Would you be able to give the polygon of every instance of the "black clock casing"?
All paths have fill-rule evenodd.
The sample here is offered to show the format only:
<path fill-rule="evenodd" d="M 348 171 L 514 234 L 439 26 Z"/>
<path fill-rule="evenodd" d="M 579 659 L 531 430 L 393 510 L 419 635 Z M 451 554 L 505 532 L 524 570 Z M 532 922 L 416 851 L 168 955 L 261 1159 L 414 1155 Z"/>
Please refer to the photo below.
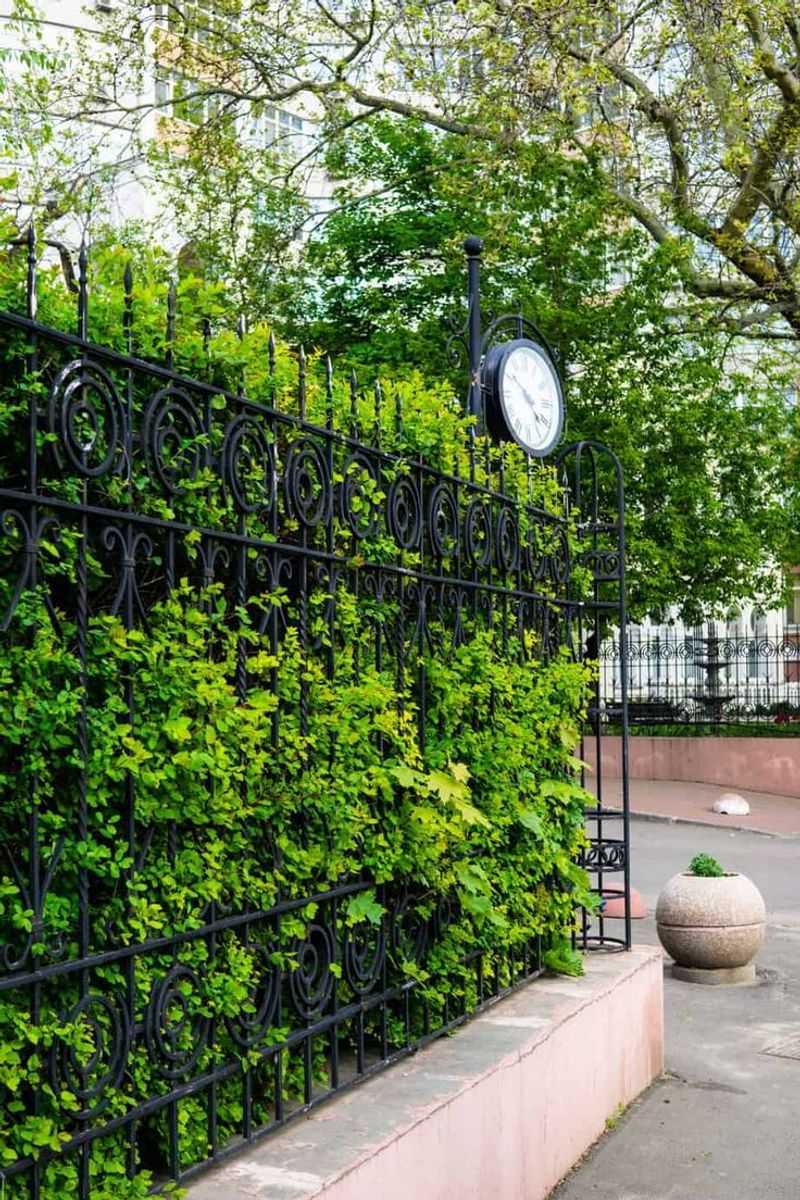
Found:
<path fill-rule="evenodd" d="M 487 353 L 482 370 L 482 378 L 487 429 L 491 436 L 498 440 L 513 440 L 528 454 L 542 458 L 551 452 L 560 439 L 564 420 L 564 398 L 560 375 L 547 349 L 530 338 L 518 338 L 492 347 Z"/>

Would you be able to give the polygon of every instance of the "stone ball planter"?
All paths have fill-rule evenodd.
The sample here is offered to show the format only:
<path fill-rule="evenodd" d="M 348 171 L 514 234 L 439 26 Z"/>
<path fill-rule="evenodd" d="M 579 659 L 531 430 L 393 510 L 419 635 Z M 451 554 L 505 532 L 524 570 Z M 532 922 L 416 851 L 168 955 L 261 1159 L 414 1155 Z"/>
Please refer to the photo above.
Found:
<path fill-rule="evenodd" d="M 744 874 L 728 873 L 717 877 L 701 876 L 685 872 L 676 875 L 666 884 L 657 901 L 656 916 L 658 936 L 664 948 L 674 961 L 673 975 L 687 981 L 712 984 L 751 983 L 755 981 L 754 959 L 764 939 L 766 914 L 764 901 L 758 888 Z"/>

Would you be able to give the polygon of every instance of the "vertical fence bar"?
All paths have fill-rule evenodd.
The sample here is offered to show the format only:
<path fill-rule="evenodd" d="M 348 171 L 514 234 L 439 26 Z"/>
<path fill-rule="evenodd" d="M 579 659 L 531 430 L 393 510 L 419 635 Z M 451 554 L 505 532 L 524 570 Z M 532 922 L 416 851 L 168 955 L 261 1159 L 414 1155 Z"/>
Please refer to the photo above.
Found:
<path fill-rule="evenodd" d="M 125 373 L 125 420 L 124 441 L 127 505 L 132 512 L 135 506 L 133 486 L 134 474 L 134 370 L 129 366 Z M 126 887 L 132 888 L 136 872 L 136 820 L 135 783 L 132 771 L 125 771 L 124 824 L 128 855 L 130 864 L 125 874 Z M 133 271 L 129 261 L 123 273 L 123 332 L 126 354 L 132 357 L 134 346 Z M 125 989 L 125 1002 L 131 1030 L 136 1028 L 137 1007 L 136 958 L 132 956 L 126 960 L 124 967 Z M 135 689 L 133 667 L 130 661 L 126 667 L 123 680 L 123 695 L 128 723 L 132 732 L 135 728 Z M 130 1179 L 135 1177 L 137 1164 L 136 1121 L 132 1121 L 128 1127 L 127 1174 Z M 129 634 L 135 622 L 133 585 L 126 589 L 123 616 L 124 627 Z M 128 543 L 130 547 L 135 535 L 134 528 L 130 525 L 127 530 Z"/>
<path fill-rule="evenodd" d="M 84 851 L 88 848 L 89 829 L 88 780 L 89 747 L 88 736 L 88 623 L 89 619 L 88 548 L 89 531 L 88 514 L 88 488 L 85 478 L 81 484 L 81 514 L 77 572 L 77 652 L 79 664 L 80 705 L 78 719 L 78 743 L 80 767 L 78 817 L 79 840 Z M 91 928 L 89 875 L 86 865 L 82 862 L 78 872 L 78 954 L 84 960 L 89 954 Z M 82 341 L 86 341 L 88 328 L 88 254 L 85 239 L 79 251 L 78 336 Z M 78 1180 L 80 1200 L 88 1200 L 90 1192 L 89 1156 L 91 1147 L 86 1143 L 80 1148 Z M 79 973 L 80 1002 L 84 1002 L 89 992 L 90 981 L 88 969 L 84 968 Z"/>
<path fill-rule="evenodd" d="M 622 728 L 621 742 L 624 879 L 625 946 L 628 950 L 632 944 L 631 923 L 630 876 L 630 782 L 628 691 L 628 652 L 626 574 L 625 496 L 623 474 L 619 461 L 614 458 L 617 480 L 617 544 L 619 560 L 618 605 L 618 614 L 620 645 L 620 661 Z"/>
<path fill-rule="evenodd" d="M 36 387 L 31 387 L 28 404 L 28 487 L 32 497 L 28 514 L 30 552 L 31 587 L 35 589 L 38 584 L 38 540 L 39 510 L 35 498 L 38 491 L 38 395 Z M 28 788 L 30 810 L 28 822 L 29 888 L 34 921 L 38 924 L 42 920 L 41 871 L 39 836 L 39 785 L 37 776 L 32 774 Z M 26 314 L 29 320 L 35 320 L 37 308 L 37 240 L 34 226 L 32 222 L 27 231 Z M 28 340 L 25 366 L 26 374 L 35 378 L 39 369 L 38 339 L 35 333 L 30 333 Z M 36 1028 L 41 1022 L 41 984 L 37 981 L 31 987 L 29 1011 L 32 1028 Z M 31 1200 L 39 1200 L 41 1188 L 41 1173 L 39 1163 L 35 1162 L 31 1171 L 29 1186 Z M 41 1099 L 38 1088 L 33 1091 L 33 1116 L 39 1117 L 41 1109 Z M 36 950 L 32 948 L 32 961 L 34 968 L 39 964 Z"/>

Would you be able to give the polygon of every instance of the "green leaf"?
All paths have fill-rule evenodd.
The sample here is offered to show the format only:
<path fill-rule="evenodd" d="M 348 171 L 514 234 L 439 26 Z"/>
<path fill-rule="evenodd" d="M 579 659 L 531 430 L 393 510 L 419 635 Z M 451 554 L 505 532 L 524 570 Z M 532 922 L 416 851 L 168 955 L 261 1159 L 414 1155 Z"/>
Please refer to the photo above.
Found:
<path fill-rule="evenodd" d="M 584 975 L 584 967 L 582 955 L 573 949 L 567 941 L 563 941 L 546 951 L 543 957 L 544 965 L 550 970 L 558 974 L 576 977 Z"/>
<path fill-rule="evenodd" d="M 346 922 L 350 927 L 366 920 L 375 926 L 379 926 L 386 911 L 384 907 L 376 900 L 374 889 L 369 889 L 350 898 L 347 908 Z"/>
<path fill-rule="evenodd" d="M 432 791 L 436 792 L 443 801 L 464 800 L 470 794 L 464 782 L 447 773 L 437 770 L 429 772 L 427 778 L 428 786 Z"/>
<path fill-rule="evenodd" d="M 163 726 L 165 734 L 172 740 L 179 743 L 187 741 L 191 735 L 191 719 L 187 716 L 179 716 L 166 721 Z"/>
<path fill-rule="evenodd" d="M 518 818 L 522 825 L 539 837 L 543 837 L 543 826 L 541 817 L 534 809 L 526 809 L 518 814 Z"/>
<path fill-rule="evenodd" d="M 389 772 L 404 788 L 411 789 L 418 788 L 426 781 L 426 777 L 420 772 L 403 765 L 399 765 L 390 768 Z"/>

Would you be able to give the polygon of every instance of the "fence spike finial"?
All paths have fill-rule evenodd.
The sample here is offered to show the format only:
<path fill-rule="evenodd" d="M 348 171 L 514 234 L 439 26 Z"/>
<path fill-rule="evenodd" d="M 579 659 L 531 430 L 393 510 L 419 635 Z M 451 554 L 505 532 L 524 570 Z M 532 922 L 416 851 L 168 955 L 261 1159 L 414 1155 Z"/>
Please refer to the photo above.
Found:
<path fill-rule="evenodd" d="M 330 354 L 326 354 L 325 360 L 326 400 L 326 420 L 328 428 L 332 430 L 334 423 L 333 382 L 333 366 Z"/>
<path fill-rule="evenodd" d="M 177 306 L 177 288 L 174 278 L 169 283 L 167 295 L 167 319 L 166 340 L 167 346 L 166 353 L 167 367 L 172 370 L 174 360 L 174 349 Z"/>
<path fill-rule="evenodd" d="M 350 407 L 352 430 L 352 436 L 357 438 L 358 434 L 358 416 L 357 401 L 358 383 L 355 368 L 351 368 L 350 377 Z"/>
<path fill-rule="evenodd" d="M 375 436 L 376 444 L 379 448 L 381 441 L 382 400 L 383 400 L 381 383 L 377 378 L 374 385 L 375 426 Z"/>
<path fill-rule="evenodd" d="M 269 374 L 274 377 L 276 365 L 276 341 L 274 332 L 271 328 L 268 341 L 268 366 Z"/>
<path fill-rule="evenodd" d="M 133 340 L 132 334 L 133 316 L 133 273 L 131 261 L 127 261 L 123 274 L 124 307 L 123 312 L 123 327 L 125 334 L 127 352 L 132 354 Z"/>
<path fill-rule="evenodd" d="M 85 232 L 83 232 L 81 240 L 78 257 L 79 278 L 78 283 L 78 336 L 83 339 L 87 338 L 88 320 L 88 284 L 87 280 L 88 258 L 88 251 Z"/>
<path fill-rule="evenodd" d="M 306 416 L 306 356 L 303 344 L 300 344 L 298 352 L 298 391 L 299 413 L 301 420 L 305 420 Z"/>
<path fill-rule="evenodd" d="M 27 231 L 27 315 L 29 319 L 35 319 L 37 310 L 37 242 L 35 228 L 32 220 Z"/>
<path fill-rule="evenodd" d="M 247 388 L 247 367 L 245 358 L 243 354 L 241 362 L 241 368 L 238 389 L 238 393 L 241 398 L 245 396 Z M 247 328 L 247 323 L 245 314 L 241 313 L 238 318 L 236 331 L 239 342 L 243 344 Z"/>
<path fill-rule="evenodd" d="M 400 388 L 395 385 L 394 395 L 395 399 L 395 422 L 396 432 L 398 436 L 402 434 L 403 424 L 402 396 Z"/>

